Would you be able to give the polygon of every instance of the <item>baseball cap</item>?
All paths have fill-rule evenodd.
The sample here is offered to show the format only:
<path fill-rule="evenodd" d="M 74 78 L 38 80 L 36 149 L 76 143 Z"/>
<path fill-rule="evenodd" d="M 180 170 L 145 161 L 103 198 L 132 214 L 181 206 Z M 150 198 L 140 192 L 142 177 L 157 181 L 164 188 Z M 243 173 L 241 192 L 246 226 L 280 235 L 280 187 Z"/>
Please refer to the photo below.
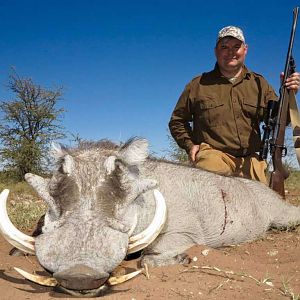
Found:
<path fill-rule="evenodd" d="M 239 28 L 235 26 L 226 26 L 219 31 L 216 43 L 217 43 L 223 38 L 229 36 L 233 37 L 245 43 L 245 39 L 243 33 L 243 31 Z"/>

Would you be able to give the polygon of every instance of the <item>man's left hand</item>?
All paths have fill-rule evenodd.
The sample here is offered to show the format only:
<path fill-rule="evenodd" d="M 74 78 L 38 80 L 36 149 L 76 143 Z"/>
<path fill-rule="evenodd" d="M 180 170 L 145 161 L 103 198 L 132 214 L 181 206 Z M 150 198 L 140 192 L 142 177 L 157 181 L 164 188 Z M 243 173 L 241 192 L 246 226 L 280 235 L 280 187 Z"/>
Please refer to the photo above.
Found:
<path fill-rule="evenodd" d="M 296 94 L 298 92 L 300 85 L 300 74 L 298 72 L 294 72 L 290 77 L 288 77 L 285 83 L 286 88 L 290 90 L 294 90 Z M 281 73 L 281 80 L 283 77 L 283 73 Z"/>

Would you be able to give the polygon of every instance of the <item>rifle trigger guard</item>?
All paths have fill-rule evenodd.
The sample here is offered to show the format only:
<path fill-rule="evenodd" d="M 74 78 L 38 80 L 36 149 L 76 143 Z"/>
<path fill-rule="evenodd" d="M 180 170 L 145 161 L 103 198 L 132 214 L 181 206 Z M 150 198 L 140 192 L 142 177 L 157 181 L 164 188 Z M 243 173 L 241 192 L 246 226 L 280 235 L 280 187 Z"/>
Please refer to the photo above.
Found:
<path fill-rule="evenodd" d="M 284 157 L 287 155 L 287 147 L 283 145 L 276 145 L 274 144 L 270 147 L 272 147 L 272 153 L 274 153 L 276 148 L 280 148 L 281 150 L 281 156 Z"/>
<path fill-rule="evenodd" d="M 287 154 L 287 148 L 285 146 L 281 146 L 282 150 L 282 157 L 285 157 Z"/>

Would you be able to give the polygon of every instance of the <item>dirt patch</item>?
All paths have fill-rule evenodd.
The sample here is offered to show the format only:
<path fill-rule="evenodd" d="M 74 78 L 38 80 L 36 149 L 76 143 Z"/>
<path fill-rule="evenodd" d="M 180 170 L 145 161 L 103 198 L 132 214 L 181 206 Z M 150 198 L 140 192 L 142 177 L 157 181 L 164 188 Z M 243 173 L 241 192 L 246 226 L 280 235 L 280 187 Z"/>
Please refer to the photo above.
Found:
<path fill-rule="evenodd" d="M 101 299 L 137 299 L 231 299 L 300 299 L 295 297 L 300 294 L 300 228 L 292 232 L 268 233 L 265 238 L 257 241 L 233 247 L 228 247 L 220 249 L 211 249 L 204 246 L 196 246 L 191 248 L 187 252 L 193 260 L 189 265 L 178 265 L 156 268 L 149 268 L 149 279 L 144 275 L 140 275 L 136 278 L 112 288 Z M 41 275 L 46 275 L 39 265 L 34 256 L 20 257 L 9 256 L 10 245 L 0 237 L 0 296 L 1 300 L 20 299 L 73 299 L 73 297 L 56 292 L 51 288 L 46 288 L 25 280 L 12 268 L 19 267 L 29 272 L 36 272 Z M 138 259 L 124 262 L 124 267 L 128 272 L 138 268 Z"/>

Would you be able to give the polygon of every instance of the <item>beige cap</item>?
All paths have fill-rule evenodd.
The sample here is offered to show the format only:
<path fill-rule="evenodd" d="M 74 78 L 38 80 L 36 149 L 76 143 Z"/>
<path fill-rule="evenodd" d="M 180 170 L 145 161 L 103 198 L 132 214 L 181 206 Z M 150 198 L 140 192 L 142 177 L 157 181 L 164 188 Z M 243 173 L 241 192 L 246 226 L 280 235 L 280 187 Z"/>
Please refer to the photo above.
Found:
<path fill-rule="evenodd" d="M 242 31 L 240 28 L 233 26 L 226 26 L 219 31 L 216 43 L 218 43 L 222 38 L 230 36 L 231 37 L 233 37 L 245 43 L 245 39 Z"/>

